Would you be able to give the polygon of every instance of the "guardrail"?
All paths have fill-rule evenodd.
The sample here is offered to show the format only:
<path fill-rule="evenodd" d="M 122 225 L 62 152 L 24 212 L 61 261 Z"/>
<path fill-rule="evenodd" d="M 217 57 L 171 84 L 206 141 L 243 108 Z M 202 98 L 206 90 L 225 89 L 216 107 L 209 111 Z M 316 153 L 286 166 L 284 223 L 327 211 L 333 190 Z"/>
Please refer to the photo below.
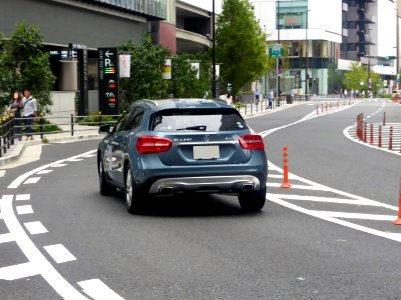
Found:
<path fill-rule="evenodd" d="M 44 134 L 49 135 L 63 133 L 69 133 L 72 137 L 76 132 L 93 130 L 94 132 L 98 132 L 98 126 L 105 124 L 114 124 L 119 116 L 120 115 L 112 115 L 80 116 L 71 114 L 71 117 L 45 117 L 43 116 L 35 118 L 15 118 L 11 115 L 1 118 L 0 119 L 0 157 L 2 157 L 12 145 L 14 145 L 16 139 L 20 140 L 25 136 L 27 136 L 26 129 L 30 127 L 32 132 L 32 136 L 38 136 L 42 139 L 44 138 Z M 50 131 L 46 130 L 46 126 L 56 126 L 62 130 L 54 130 Z M 30 121 L 32 121 L 31 125 L 26 125 L 26 121 Z M 83 121 L 88 118 L 93 121 Z M 57 123 L 47 123 L 53 120 Z"/>

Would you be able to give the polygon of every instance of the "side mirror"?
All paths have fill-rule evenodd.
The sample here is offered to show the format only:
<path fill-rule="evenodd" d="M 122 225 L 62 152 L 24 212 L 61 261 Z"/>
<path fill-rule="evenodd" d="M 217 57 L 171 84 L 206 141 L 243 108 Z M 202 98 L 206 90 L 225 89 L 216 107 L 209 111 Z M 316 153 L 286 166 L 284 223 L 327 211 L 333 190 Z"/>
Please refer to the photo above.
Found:
<path fill-rule="evenodd" d="M 103 124 L 105 125 L 101 125 L 98 130 L 99 134 L 108 134 L 110 133 L 111 125 L 109 124 Z"/>

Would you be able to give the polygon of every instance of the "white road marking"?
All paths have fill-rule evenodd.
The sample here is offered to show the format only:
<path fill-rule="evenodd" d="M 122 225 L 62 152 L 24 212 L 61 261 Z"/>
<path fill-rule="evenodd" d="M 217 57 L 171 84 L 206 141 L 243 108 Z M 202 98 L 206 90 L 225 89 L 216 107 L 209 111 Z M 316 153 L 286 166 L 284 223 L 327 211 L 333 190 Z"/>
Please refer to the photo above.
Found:
<path fill-rule="evenodd" d="M 279 199 L 296 200 L 315 202 L 329 203 L 344 204 L 356 205 L 363 206 L 380 206 L 382 205 L 378 202 L 366 199 L 367 200 L 359 200 L 347 198 L 342 198 L 344 199 L 338 198 L 323 197 L 309 196 L 294 195 L 280 194 L 275 194 L 275 196 L 281 198 Z"/>
<path fill-rule="evenodd" d="M 15 238 L 13 234 L 11 233 L 4 233 L 6 234 L 1 234 L 0 237 L 0 244 L 3 243 L 12 242 L 10 241 L 15 241 Z"/>
<path fill-rule="evenodd" d="M 396 155 L 400 156 L 401 154 L 399 151 L 388 150 L 387 148 L 382 147 L 380 148 L 374 145 L 370 145 L 370 143 L 368 142 L 364 143 L 364 142 L 358 139 L 354 139 L 350 134 L 350 129 L 354 126 L 350 126 L 346 128 L 343 131 L 344 136 L 345 136 L 352 141 L 356 143 L 358 143 L 371 148 L 374 149 L 387 152 Z M 369 140 L 370 137 L 366 139 L 369 141 Z M 383 140 L 384 142 L 384 139 Z"/>
<path fill-rule="evenodd" d="M 24 225 L 30 233 L 31 235 L 40 234 L 48 232 L 48 231 L 43 225 L 40 221 L 36 221 L 34 222 L 30 222 L 24 223 Z"/>
<path fill-rule="evenodd" d="M 16 201 L 25 201 L 30 200 L 30 194 L 18 194 L 20 195 L 16 195 Z"/>
<path fill-rule="evenodd" d="M 297 185 L 291 184 L 292 188 L 294 189 L 311 190 L 321 190 L 323 189 L 319 186 L 300 185 Z M 280 183 L 273 183 L 267 182 L 266 185 L 268 187 L 281 187 L 282 184 Z"/>
<path fill-rule="evenodd" d="M 89 154 L 91 155 L 85 155 L 82 157 L 89 158 L 97 156 L 94 154 Z"/>
<path fill-rule="evenodd" d="M 67 164 L 59 163 L 61 164 L 57 164 L 51 166 L 54 168 L 57 168 L 65 166 L 67 166 Z"/>
<path fill-rule="evenodd" d="M 83 161 L 83 159 L 71 159 L 67 161 L 73 162 L 76 162 Z"/>
<path fill-rule="evenodd" d="M 102 280 L 96 279 L 91 279 L 93 280 L 82 281 L 77 283 L 83 288 L 83 292 L 84 292 L 92 298 L 96 300 L 121 300 L 125 299 L 123 298 L 117 294 L 101 281 Z"/>
<path fill-rule="evenodd" d="M 372 214 L 352 213 L 343 212 L 323 211 L 315 211 L 321 214 L 326 215 L 332 217 L 338 218 L 355 219 L 373 220 L 380 221 L 394 221 L 397 217 L 393 215 L 384 215 Z"/>
<path fill-rule="evenodd" d="M 38 172 L 46 169 L 53 166 L 62 164 L 63 162 L 68 160 L 69 159 L 81 157 L 95 152 L 98 150 L 92 150 L 85 153 L 72 157 L 65 159 L 64 159 L 48 164 L 35 169 L 21 175 L 10 184 L 7 188 L 11 189 L 15 189 L 19 187 L 26 179 L 32 175 L 37 173 Z"/>
<path fill-rule="evenodd" d="M 30 177 L 32 178 L 28 178 L 24 183 L 25 184 L 34 184 L 38 182 L 41 178 L 42 177 Z"/>
<path fill-rule="evenodd" d="M 44 248 L 54 260 L 58 263 L 62 263 L 76 260 L 75 256 L 70 253 L 62 244 L 58 244 L 54 245 L 44 246 Z"/>
<path fill-rule="evenodd" d="M 9 280 L 9 281 L 32 276 L 38 275 L 39 273 L 38 274 L 39 267 L 34 264 L 34 263 L 30 262 L 26 263 L 0 268 L 0 279 L 5 280 Z"/>
<path fill-rule="evenodd" d="M 68 300 L 79 300 L 88 299 L 79 292 L 66 280 L 59 274 L 53 266 L 30 239 L 16 217 L 14 213 L 12 205 L 13 195 L 4 195 L 0 200 L 0 210 L 3 215 L 4 221 L 9 231 L 15 236 L 15 240 L 21 250 L 28 259 L 29 263 L 2 268 L 0 268 L 0 279 L 13 280 L 40 274 L 61 297 Z M 18 182 L 23 182 L 24 179 Z"/>
<path fill-rule="evenodd" d="M 35 174 L 47 174 L 53 171 L 54 170 L 42 170 L 44 171 L 40 171 Z"/>
<path fill-rule="evenodd" d="M 17 214 L 19 215 L 28 214 L 32 214 L 33 212 L 32 206 L 30 205 L 24 205 L 22 206 L 16 206 Z"/>
<path fill-rule="evenodd" d="M 7 171 L 4 170 L 0 170 L 0 177 L 4 177 L 5 176 L 5 172 Z"/>

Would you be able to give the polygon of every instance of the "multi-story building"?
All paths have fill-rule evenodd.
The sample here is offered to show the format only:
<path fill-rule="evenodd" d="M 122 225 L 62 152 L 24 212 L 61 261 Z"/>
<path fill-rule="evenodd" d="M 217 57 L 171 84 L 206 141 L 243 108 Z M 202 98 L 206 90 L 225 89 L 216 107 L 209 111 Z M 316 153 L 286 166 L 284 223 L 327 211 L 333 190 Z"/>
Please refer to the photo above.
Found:
<path fill-rule="evenodd" d="M 290 69 L 283 71 L 280 77 L 280 88 L 282 92 L 289 93 L 295 90 L 299 94 L 309 93 L 323 95 L 338 92 L 341 88 L 338 73 L 349 69 L 351 62 L 361 62 L 383 76 L 383 82 L 390 88 L 394 83 L 395 76 L 397 72 L 395 67 L 397 54 L 396 39 L 396 9 L 394 0 L 252 0 L 255 10 L 256 17 L 268 35 L 268 40 L 275 43 L 283 43 L 287 44 Z M 275 87 L 264 87 L 269 90 Z"/>
<path fill-rule="evenodd" d="M 15 29 L 16 23 L 24 22 L 29 25 L 37 26 L 44 39 L 43 49 L 51 54 L 51 68 L 57 79 L 54 89 L 55 92 L 83 90 L 74 78 L 78 78 L 81 73 L 85 73 L 87 87 L 89 91 L 89 107 L 84 112 L 96 110 L 97 101 L 98 77 L 97 49 L 105 47 L 116 47 L 130 40 L 139 43 L 146 34 L 150 34 L 153 42 L 165 46 L 173 53 L 196 52 L 210 47 L 210 40 L 213 5 L 214 2 L 216 13 L 221 11 L 221 0 L 198 1 L 194 0 L 46 0 L 2 0 L 0 12 L 0 31 L 7 39 Z M 76 62 L 69 61 L 72 51 L 71 46 L 86 50 L 85 71 L 80 70 Z M 61 94 L 53 93 L 56 101 Z"/>

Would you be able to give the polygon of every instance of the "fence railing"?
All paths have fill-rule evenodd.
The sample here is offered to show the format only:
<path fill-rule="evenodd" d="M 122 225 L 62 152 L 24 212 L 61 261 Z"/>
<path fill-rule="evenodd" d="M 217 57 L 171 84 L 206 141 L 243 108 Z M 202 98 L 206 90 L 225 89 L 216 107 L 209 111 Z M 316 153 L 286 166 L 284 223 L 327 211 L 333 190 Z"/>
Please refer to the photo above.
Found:
<path fill-rule="evenodd" d="M 28 136 L 38 136 L 42 139 L 44 138 L 44 134 L 48 135 L 64 133 L 74 136 L 76 132 L 87 131 L 93 131 L 94 133 L 98 131 L 98 126 L 105 124 L 114 124 L 120 115 L 114 115 L 78 116 L 72 115 L 69 117 L 45 117 L 43 116 L 35 118 L 13 118 L 12 115 L 0 118 L 0 157 L 7 153 L 7 152 L 17 139 L 20 140 L 24 137 L 28 138 Z M 55 127 L 52 129 L 47 129 L 50 127 Z"/>

